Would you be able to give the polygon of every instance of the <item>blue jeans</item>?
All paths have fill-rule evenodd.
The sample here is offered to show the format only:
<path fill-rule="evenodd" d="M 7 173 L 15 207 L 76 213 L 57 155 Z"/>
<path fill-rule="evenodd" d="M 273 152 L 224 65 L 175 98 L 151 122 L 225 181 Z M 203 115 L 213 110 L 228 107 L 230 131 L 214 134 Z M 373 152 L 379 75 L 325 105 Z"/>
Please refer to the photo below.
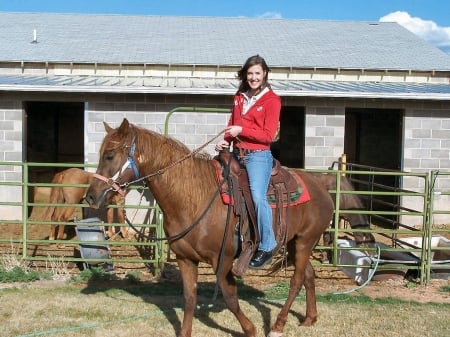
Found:
<path fill-rule="evenodd" d="M 249 180 L 249 184 L 253 202 L 255 207 L 258 228 L 261 240 L 258 249 L 268 252 L 273 250 L 277 246 L 272 225 L 272 211 L 267 199 L 267 192 L 272 168 L 273 158 L 269 149 L 264 151 L 253 152 L 245 155 L 245 162 Z"/>

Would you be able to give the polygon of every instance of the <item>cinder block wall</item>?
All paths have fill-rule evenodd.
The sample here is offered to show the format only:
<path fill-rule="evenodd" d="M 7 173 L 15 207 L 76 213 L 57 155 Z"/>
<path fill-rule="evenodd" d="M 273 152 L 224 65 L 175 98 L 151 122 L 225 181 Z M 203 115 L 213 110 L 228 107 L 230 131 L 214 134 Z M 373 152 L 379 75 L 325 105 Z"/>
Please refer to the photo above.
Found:
<path fill-rule="evenodd" d="M 23 175 L 21 166 L 7 165 L 7 162 L 22 162 L 23 127 L 22 122 L 22 106 L 20 101 L 11 96 L 0 94 L 0 162 L 6 163 L 6 165 L 0 165 L 0 181 L 7 183 L 14 182 L 21 183 Z M 0 200 L 3 202 L 22 202 L 22 186 L 11 186 L 5 185 L 0 187 Z M 17 219 L 21 218 L 22 208 L 17 206 L 0 206 L 1 210 L 1 218 L 6 219 Z"/>
<path fill-rule="evenodd" d="M 304 98 L 283 98 L 283 104 L 305 108 L 305 168 L 325 169 L 344 152 L 345 112 L 346 107 L 396 108 L 404 110 L 403 170 L 413 172 L 427 172 L 431 170 L 450 170 L 450 102 L 419 102 L 387 101 Z M 105 133 L 103 121 L 107 122 L 113 127 L 118 126 L 125 117 L 132 123 L 163 133 L 168 112 L 177 107 L 207 107 L 229 109 L 231 102 L 231 96 L 134 94 L 74 94 L 28 93 L 3 93 L 0 97 L 0 162 L 21 162 L 23 145 L 23 102 L 29 100 L 52 101 L 79 101 L 86 102 L 85 120 L 86 124 L 86 163 L 97 163 L 99 149 Z M 228 120 L 229 113 L 177 112 L 170 117 L 168 125 L 168 133 L 186 144 L 189 148 L 194 149 L 210 140 L 223 130 Z M 0 169 L 0 182 L 22 181 L 22 171 L 20 166 L 2 165 Z M 22 191 L 20 187 L 3 187 L 0 192 L 0 201 L 22 201 Z M 406 178 L 402 182 L 405 189 L 421 188 L 415 180 Z M 450 188 L 450 179 L 439 179 L 435 188 Z M 2 213 L 10 213 L 19 219 L 22 212 L 12 208 L 12 212 L 2 209 Z M 214 141 L 204 150 L 214 155 Z"/>
<path fill-rule="evenodd" d="M 168 135 L 176 138 L 193 150 L 213 139 L 225 128 L 230 114 L 226 112 L 187 112 L 177 111 L 168 116 L 169 112 L 176 108 L 185 107 L 189 108 L 197 107 L 228 110 L 231 105 L 231 97 L 182 96 L 175 95 L 171 96 L 161 95 L 143 95 L 144 99 L 133 100 L 134 97 L 127 97 L 125 102 L 119 102 L 113 99 L 108 103 L 95 97 L 90 100 L 87 113 L 88 125 L 88 163 L 98 163 L 98 154 L 105 132 L 103 120 L 113 127 L 118 127 L 125 117 L 132 123 L 142 127 L 162 133 L 166 132 L 165 127 L 167 116 Z M 214 146 L 219 138 L 203 149 L 210 154 L 214 154 Z"/>
<path fill-rule="evenodd" d="M 305 168 L 314 169 L 326 169 L 343 154 L 344 148 L 345 112 L 344 107 L 335 107 L 320 105 L 314 100 L 311 105 L 307 105 L 306 109 L 305 124 Z"/>

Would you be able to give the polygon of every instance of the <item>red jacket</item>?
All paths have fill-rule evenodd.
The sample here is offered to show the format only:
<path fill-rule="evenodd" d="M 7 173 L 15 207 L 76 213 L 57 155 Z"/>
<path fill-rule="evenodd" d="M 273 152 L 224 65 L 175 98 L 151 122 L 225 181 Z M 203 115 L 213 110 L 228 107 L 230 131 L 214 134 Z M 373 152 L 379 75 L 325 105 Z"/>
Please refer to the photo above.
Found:
<path fill-rule="evenodd" d="M 234 102 L 231 115 L 227 126 L 236 125 L 242 126 L 242 132 L 236 137 L 239 139 L 234 139 L 229 133 L 225 133 L 224 139 L 230 143 L 233 141 L 235 146 L 245 149 L 256 150 L 265 150 L 269 149 L 270 145 L 274 138 L 278 127 L 281 107 L 281 98 L 275 94 L 271 88 L 269 91 L 259 98 L 253 106 L 249 109 L 245 115 L 242 115 L 244 100 L 243 94 L 239 93 L 234 96 Z"/>

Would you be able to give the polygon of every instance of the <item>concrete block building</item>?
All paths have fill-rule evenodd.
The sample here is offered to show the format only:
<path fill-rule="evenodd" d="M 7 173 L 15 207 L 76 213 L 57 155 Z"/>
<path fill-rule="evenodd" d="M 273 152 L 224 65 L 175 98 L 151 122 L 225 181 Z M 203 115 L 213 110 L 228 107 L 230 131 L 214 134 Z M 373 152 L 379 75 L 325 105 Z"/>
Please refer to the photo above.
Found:
<path fill-rule="evenodd" d="M 192 148 L 196 148 L 215 136 L 226 124 L 232 96 L 237 89 L 236 72 L 249 56 L 260 53 L 272 68 L 269 77 L 272 88 L 282 97 L 281 130 L 277 150 L 281 162 L 286 166 L 325 169 L 344 152 L 349 162 L 395 170 L 422 172 L 434 169 L 447 170 L 450 166 L 450 56 L 395 23 L 275 19 L 64 14 L 30 13 L 0 13 L 0 163 L 0 181 L 21 181 L 24 173 L 20 165 L 6 164 L 27 162 L 96 164 L 104 133 L 103 120 L 116 127 L 125 116 L 133 123 L 174 136 Z M 29 179 L 35 182 L 46 182 L 55 172 L 55 168 L 29 168 Z M 22 200 L 22 190 L 16 187 L 4 187 L 0 192 L 0 200 Z M 9 218 L 21 218 L 16 209 L 5 207 L 2 213 Z M 402 183 L 404 188 L 418 188 L 406 178 Z M 206 151 L 214 154 L 212 144 Z"/>

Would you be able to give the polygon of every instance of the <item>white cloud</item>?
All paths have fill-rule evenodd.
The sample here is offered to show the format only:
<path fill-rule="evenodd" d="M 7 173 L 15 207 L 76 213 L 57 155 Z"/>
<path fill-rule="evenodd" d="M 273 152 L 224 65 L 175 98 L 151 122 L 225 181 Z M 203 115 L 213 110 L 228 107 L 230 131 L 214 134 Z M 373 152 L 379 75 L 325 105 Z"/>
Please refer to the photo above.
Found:
<path fill-rule="evenodd" d="M 402 11 L 396 11 L 380 18 L 379 21 L 382 22 L 396 22 L 415 34 L 439 48 L 445 52 L 450 54 L 450 27 L 440 27 L 434 22 L 430 20 L 425 20 L 421 18 L 417 17 L 411 17 L 409 13 Z"/>
<path fill-rule="evenodd" d="M 269 11 L 257 16 L 260 18 L 264 18 L 275 19 L 281 19 L 282 17 L 281 13 Z"/>

